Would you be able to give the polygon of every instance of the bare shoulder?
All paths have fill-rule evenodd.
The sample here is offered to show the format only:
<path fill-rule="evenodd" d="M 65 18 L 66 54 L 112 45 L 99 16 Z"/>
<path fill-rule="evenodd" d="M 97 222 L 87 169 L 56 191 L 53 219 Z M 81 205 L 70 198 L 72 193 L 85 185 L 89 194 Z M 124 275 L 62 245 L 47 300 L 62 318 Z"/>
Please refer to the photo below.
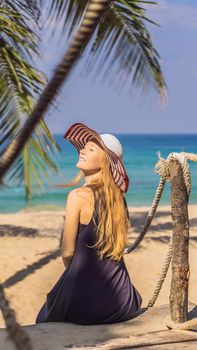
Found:
<path fill-rule="evenodd" d="M 78 195 L 76 190 L 78 189 L 74 189 L 70 191 L 69 192 L 67 196 L 66 205 L 68 207 L 73 207 L 71 208 L 77 207 L 75 208 L 80 207 L 80 204 L 78 200 Z"/>
<path fill-rule="evenodd" d="M 79 187 L 75 189 L 74 189 L 76 197 L 80 204 L 81 203 L 83 205 L 88 203 L 89 201 L 89 204 L 92 204 L 93 198 L 93 192 L 91 188 L 84 186 L 86 187 L 83 186 Z"/>
<path fill-rule="evenodd" d="M 68 198 L 71 199 L 86 199 L 91 197 L 92 195 L 93 197 L 93 192 L 91 188 L 87 187 L 85 187 L 81 186 L 81 187 L 76 188 L 72 190 L 68 193 Z"/>

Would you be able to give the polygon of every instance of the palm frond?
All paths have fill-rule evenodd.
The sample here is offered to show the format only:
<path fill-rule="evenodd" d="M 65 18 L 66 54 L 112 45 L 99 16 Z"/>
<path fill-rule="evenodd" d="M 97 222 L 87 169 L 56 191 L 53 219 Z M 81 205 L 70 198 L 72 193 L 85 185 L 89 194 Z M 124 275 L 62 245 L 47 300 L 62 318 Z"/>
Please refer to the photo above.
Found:
<path fill-rule="evenodd" d="M 54 138 L 50 132 L 45 122 L 43 120 L 38 125 L 34 133 L 30 139 L 26 144 L 20 156 L 14 163 L 6 176 L 5 181 L 9 183 L 14 181 L 15 185 L 25 185 L 26 201 L 28 202 L 32 196 L 32 192 L 39 194 L 45 192 L 45 183 L 52 185 L 52 174 L 59 174 L 59 170 L 58 165 L 56 162 L 56 156 L 59 150 L 59 149 Z M 0 153 L 4 151 L 2 149 Z"/>
<path fill-rule="evenodd" d="M 160 57 L 154 46 L 153 41 L 143 21 L 150 21 L 157 26 L 158 24 L 152 21 L 145 16 L 145 9 L 138 5 L 141 3 L 151 3 L 147 1 L 116 0 L 112 2 L 110 6 L 100 22 L 97 30 L 95 40 L 90 50 L 90 54 L 85 64 L 86 74 L 92 71 L 93 67 L 97 65 L 96 76 L 104 71 L 103 75 L 105 79 L 111 76 L 116 76 L 116 80 L 118 84 L 135 83 L 148 91 L 151 85 L 159 92 L 161 99 L 164 96 L 166 85 L 159 61 Z"/>
<path fill-rule="evenodd" d="M 50 5 L 49 10 L 49 17 L 47 22 L 50 21 L 48 22 L 54 21 L 55 23 L 59 23 L 60 21 L 64 22 L 62 24 L 62 31 L 63 32 L 65 37 L 65 31 L 67 31 L 68 38 L 70 37 L 73 31 L 77 26 L 79 23 L 81 19 L 85 9 L 89 1 L 90 0 L 53 0 Z M 56 30 L 55 25 L 54 28 L 51 33 L 52 38 Z"/>
<path fill-rule="evenodd" d="M 24 107 L 28 102 L 29 98 L 41 92 L 41 87 L 45 84 L 44 73 L 41 77 L 40 71 L 39 73 L 29 64 L 15 51 L 13 47 L 9 46 L 6 41 L 2 38 L 0 33 L 1 50 L 0 48 L 0 103 L 1 107 L 0 120 L 0 130 L 2 135 L 2 128 L 4 128 L 4 137 L 6 134 L 6 126 L 9 131 L 12 121 L 17 121 L 15 125 L 17 129 L 12 128 L 12 133 L 9 134 L 10 138 L 13 138 L 18 130 L 19 124 L 21 125 L 22 121 L 22 118 L 24 118 Z M 1 146 L 4 140 L 0 140 L 0 144 Z"/>
<path fill-rule="evenodd" d="M 39 56 L 39 52 L 38 47 L 40 43 L 40 39 L 38 35 L 27 25 L 24 19 L 23 13 L 21 13 L 5 7 L 6 8 L 0 8 L 0 28 L 1 40 L 7 43 L 7 46 L 12 47 L 23 59 L 32 63 L 34 55 Z"/>
<path fill-rule="evenodd" d="M 132 82 L 148 92 L 151 86 L 158 91 L 161 98 L 163 98 L 165 93 L 166 85 L 159 61 L 160 57 L 154 46 L 151 36 L 145 24 L 147 22 L 159 26 L 158 24 L 146 16 L 145 5 L 158 5 L 156 1 L 130 0 L 113 0 L 101 19 L 96 31 L 94 44 L 92 40 L 89 44 L 90 50 L 87 55 L 88 57 L 85 64 L 83 74 L 91 73 L 94 66 L 96 69 L 95 77 L 99 76 L 102 72 L 105 79 L 114 78 L 118 84 L 124 84 L 128 83 L 132 87 Z M 68 29 L 68 40 L 79 23 L 89 0 L 55 0 L 51 3 L 49 20 L 55 20 L 59 22 L 63 19 L 64 21 L 62 28 L 62 32 Z M 55 33 L 55 25 L 52 33 Z"/>
<path fill-rule="evenodd" d="M 7 146 L 20 130 L 26 117 L 30 115 L 36 102 L 36 96 L 40 94 L 48 79 L 46 75 L 34 67 L 30 63 L 34 54 L 38 56 L 37 41 L 37 37 L 32 30 L 28 27 L 23 19 L 22 10 L 26 9 L 26 5 L 22 6 L 23 1 L 18 1 L 14 2 L 18 7 L 21 12 L 9 1 L 5 1 L 7 7 L 0 9 L 0 136 L 0 155 L 3 154 Z M 21 154 L 9 170 L 5 181 L 9 182 L 13 180 L 18 184 L 25 183 L 26 199 L 30 200 L 32 189 L 36 190 L 38 186 L 44 191 L 44 180 L 49 178 L 49 171 L 58 173 L 58 167 L 53 156 L 54 152 L 58 152 L 58 147 L 46 124 L 43 120 L 37 127 L 34 134 L 24 148 Z M 36 3 L 36 1 L 32 1 L 32 4 Z M 45 170 L 48 166 L 48 171 Z"/>
<path fill-rule="evenodd" d="M 51 186 L 52 182 L 52 174 L 56 173 L 57 175 L 59 172 L 58 166 L 56 163 L 54 156 L 56 152 L 56 144 L 54 139 L 50 149 L 43 135 L 39 135 L 38 127 L 36 131 L 31 138 L 26 144 L 23 152 L 22 152 L 24 168 L 24 173 L 21 177 L 22 183 L 24 182 L 26 188 L 27 200 L 31 199 L 32 192 L 32 188 L 34 193 L 40 194 L 45 192 L 45 183 Z"/>
<path fill-rule="evenodd" d="M 31 24 L 36 24 L 38 26 L 41 15 L 41 8 L 43 1 L 41 0 L 14 0 L 16 1 L 10 0 L 4 0 L 2 6 L 4 9 L 8 9 L 13 11 L 13 13 L 22 13 L 24 17 L 20 19 L 26 24 L 26 28 L 28 25 L 28 21 L 31 20 Z"/>

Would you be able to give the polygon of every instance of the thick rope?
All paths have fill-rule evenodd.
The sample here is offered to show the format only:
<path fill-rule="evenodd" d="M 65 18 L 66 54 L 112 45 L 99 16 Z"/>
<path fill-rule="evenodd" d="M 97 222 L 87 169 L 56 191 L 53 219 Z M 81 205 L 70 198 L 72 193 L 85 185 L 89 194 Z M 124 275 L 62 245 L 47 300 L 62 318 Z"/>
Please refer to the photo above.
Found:
<path fill-rule="evenodd" d="M 170 158 L 172 157 L 177 158 L 180 162 L 182 167 L 183 175 L 186 187 L 188 199 L 189 202 L 189 198 L 191 190 L 191 179 L 189 165 L 187 160 L 197 161 L 197 155 L 190 153 L 180 152 L 182 153 L 176 153 L 174 152 L 169 155 L 166 160 L 160 157 L 159 153 L 160 161 L 156 164 L 157 168 L 156 172 L 163 174 L 162 170 L 164 169 L 165 173 L 167 176 L 167 180 L 170 180 L 169 170 L 167 170 Z M 155 289 L 153 295 L 148 304 L 148 307 L 153 306 L 158 296 L 162 286 L 168 270 L 172 256 L 172 235 L 169 246 L 167 254 L 162 272 L 160 276 L 159 280 Z M 190 329 L 197 325 L 197 318 L 192 319 L 184 322 L 178 323 L 174 322 L 170 317 L 166 317 L 165 322 L 166 326 L 171 329 Z"/>
<path fill-rule="evenodd" d="M 155 172 L 162 176 L 166 176 L 165 177 L 166 180 L 170 180 L 170 176 L 168 164 L 171 157 L 176 157 L 180 162 L 182 166 L 183 174 L 186 186 L 187 194 L 189 200 L 189 196 L 191 189 L 191 180 L 189 166 L 185 157 L 182 153 L 170 153 L 166 160 L 160 156 L 160 151 L 158 154 L 160 159 L 156 165 L 156 169 Z M 152 307 L 157 299 L 159 295 L 162 286 L 168 271 L 172 257 L 172 235 L 171 237 L 166 256 L 159 279 L 156 285 L 155 289 L 151 298 L 148 303 L 147 307 Z"/>
<path fill-rule="evenodd" d="M 168 249 L 162 270 L 158 281 L 151 298 L 148 303 L 147 307 L 152 307 L 157 299 L 159 295 L 160 291 L 164 281 L 167 274 L 167 272 L 169 268 L 172 256 L 172 235 L 170 241 L 168 248 Z"/>
<path fill-rule="evenodd" d="M 185 322 L 178 323 L 174 322 L 169 316 L 165 318 L 165 322 L 166 326 L 170 329 L 185 330 L 189 330 L 190 328 L 190 330 L 197 326 L 197 317 L 194 318 L 190 320 L 185 321 Z"/>
<path fill-rule="evenodd" d="M 170 179 L 169 169 L 168 165 L 168 161 L 163 158 L 160 156 L 160 152 L 156 152 L 160 160 L 156 163 L 155 169 L 155 173 L 159 175 L 160 175 L 161 178 L 158 186 L 156 192 L 154 199 L 143 229 L 133 244 L 129 245 L 125 250 L 124 254 L 127 254 L 134 250 L 140 243 L 144 237 L 147 232 L 149 228 L 155 213 L 160 201 L 166 181 Z"/>
<path fill-rule="evenodd" d="M 189 199 L 191 188 L 191 179 L 189 166 L 187 162 L 187 160 L 191 160 L 197 162 L 197 155 L 190 153 L 180 152 L 182 153 L 172 153 L 171 156 L 173 156 L 179 160 L 182 166 L 185 183 L 187 191 L 188 199 L 189 202 Z M 173 321 L 170 317 L 166 317 L 165 319 L 165 323 L 168 328 L 171 329 L 188 330 L 194 328 L 197 324 L 197 317 L 194 317 L 193 319 L 185 321 L 186 322 L 177 323 Z"/>
<path fill-rule="evenodd" d="M 165 184 L 166 180 L 162 178 L 161 178 L 154 198 L 153 203 L 149 212 L 143 229 L 133 244 L 128 246 L 125 250 L 125 253 L 123 254 L 127 254 L 134 250 L 140 243 L 144 237 L 148 230 L 150 226 L 155 213 L 157 208 L 163 191 Z"/>
<path fill-rule="evenodd" d="M 186 187 L 188 199 L 189 200 L 191 189 L 191 179 L 189 165 L 187 160 L 195 161 L 197 162 L 197 154 L 183 152 L 179 153 L 173 152 L 165 159 L 161 157 L 160 152 L 158 152 L 159 160 L 156 164 L 155 169 L 155 173 L 161 176 L 161 180 L 156 192 L 154 200 L 143 229 L 133 244 L 128 246 L 125 251 L 126 255 L 132 251 L 137 247 L 144 237 L 149 228 L 159 203 L 163 190 L 166 180 L 170 180 L 169 161 L 172 157 L 177 158 L 180 162 L 182 167 L 183 175 Z M 162 286 L 168 271 L 172 257 L 172 235 L 171 237 L 166 256 L 159 279 L 157 283 L 151 298 L 148 303 L 147 307 L 152 307 L 157 299 L 159 295 Z M 168 328 L 181 329 L 189 329 L 197 325 L 197 318 L 180 323 L 176 323 L 172 321 L 168 316 L 165 320 L 166 325 Z"/>

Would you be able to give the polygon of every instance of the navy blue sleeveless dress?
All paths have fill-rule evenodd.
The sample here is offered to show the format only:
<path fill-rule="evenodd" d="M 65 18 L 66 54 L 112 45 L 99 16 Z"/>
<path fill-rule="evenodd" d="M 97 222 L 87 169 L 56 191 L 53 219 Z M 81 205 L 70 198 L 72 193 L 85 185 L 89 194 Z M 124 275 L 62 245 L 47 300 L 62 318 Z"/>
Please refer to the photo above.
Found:
<path fill-rule="evenodd" d="M 118 262 L 109 258 L 99 259 L 95 248 L 86 247 L 96 243 L 96 227 L 93 221 L 93 216 L 97 221 L 97 208 L 96 201 L 94 201 L 94 212 L 91 220 L 88 225 L 79 224 L 79 227 L 74 254 L 69 266 L 65 270 L 55 285 L 47 295 L 46 300 L 39 312 L 34 323 L 53 322 L 70 322 L 83 325 L 90 324 L 101 324 L 121 322 L 128 320 L 134 317 L 136 312 L 138 312 L 142 303 L 142 297 L 131 281 L 123 258 Z"/>

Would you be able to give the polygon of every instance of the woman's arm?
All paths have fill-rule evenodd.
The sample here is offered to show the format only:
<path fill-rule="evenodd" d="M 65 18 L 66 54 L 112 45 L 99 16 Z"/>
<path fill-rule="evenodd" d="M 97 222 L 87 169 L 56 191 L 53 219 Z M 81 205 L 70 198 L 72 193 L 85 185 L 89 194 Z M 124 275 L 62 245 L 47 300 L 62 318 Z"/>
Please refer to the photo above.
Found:
<path fill-rule="evenodd" d="M 66 205 L 65 214 L 65 218 L 63 234 L 61 249 L 61 254 L 64 265 L 67 268 L 70 264 L 74 254 L 77 235 L 78 233 L 78 227 L 80 219 L 80 202 L 76 192 L 77 189 L 73 189 L 75 190 L 70 191 L 67 198 Z"/>

